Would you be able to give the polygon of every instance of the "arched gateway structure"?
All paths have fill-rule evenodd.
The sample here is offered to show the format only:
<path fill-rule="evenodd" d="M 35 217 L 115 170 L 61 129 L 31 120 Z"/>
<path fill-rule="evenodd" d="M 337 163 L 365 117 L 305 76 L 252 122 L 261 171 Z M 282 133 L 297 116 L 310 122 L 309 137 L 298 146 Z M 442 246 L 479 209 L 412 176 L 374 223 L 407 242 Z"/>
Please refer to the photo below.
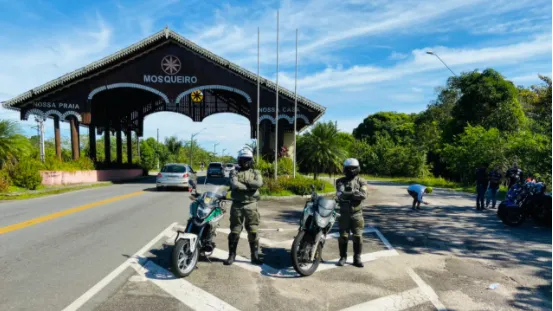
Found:
<path fill-rule="evenodd" d="M 161 111 L 171 111 L 189 116 L 195 122 L 200 122 L 207 117 L 216 113 L 229 112 L 247 117 L 250 121 L 251 137 L 257 139 L 257 75 L 214 54 L 167 28 L 118 52 L 31 90 L 3 103 L 4 107 L 20 111 L 22 120 L 27 120 L 31 114 L 43 118 L 52 118 L 54 122 L 57 154 L 61 157 L 59 121 L 70 122 L 73 159 L 79 158 L 79 129 L 80 125 L 89 127 L 90 139 L 90 158 L 96 159 L 96 133 L 115 133 L 117 145 L 117 162 L 122 163 L 122 132 L 126 135 L 129 147 L 133 130 L 140 138 L 143 134 L 143 119 L 149 114 Z M 260 82 L 260 136 L 259 142 L 263 155 L 274 153 L 275 122 L 279 122 L 278 132 L 279 147 L 293 144 L 293 124 L 297 121 L 297 130 L 301 131 L 321 117 L 326 108 L 298 95 L 297 117 L 294 121 L 294 93 L 279 87 L 279 118 L 275 121 L 275 84 L 262 78 Z M 104 135 L 105 151 L 110 150 L 110 135 Z M 111 162 L 110 153 L 106 152 L 105 159 Z M 130 146 L 127 151 L 132 152 Z"/>

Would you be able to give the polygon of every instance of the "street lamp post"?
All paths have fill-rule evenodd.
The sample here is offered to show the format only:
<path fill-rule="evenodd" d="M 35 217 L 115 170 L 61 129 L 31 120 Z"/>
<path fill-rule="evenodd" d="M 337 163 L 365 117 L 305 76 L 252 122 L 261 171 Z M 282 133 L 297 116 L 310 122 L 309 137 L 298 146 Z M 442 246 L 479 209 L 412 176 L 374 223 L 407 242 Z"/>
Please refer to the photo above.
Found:
<path fill-rule="evenodd" d="M 431 51 L 430 51 L 425 52 L 430 55 L 436 56 L 444 65 L 454 76 L 456 76 L 458 75 L 454 72 L 453 71 L 436 53 Z"/>
<path fill-rule="evenodd" d="M 194 137 L 195 137 L 205 130 L 207 129 L 205 128 L 203 128 L 203 129 L 196 133 L 192 134 L 191 135 L 190 156 L 190 166 L 193 167 L 192 160 L 193 162 L 193 155 Z"/>
<path fill-rule="evenodd" d="M 222 152 L 221 158 L 221 162 L 222 162 L 225 160 L 223 159 L 225 154 L 226 149 L 223 149 Z"/>

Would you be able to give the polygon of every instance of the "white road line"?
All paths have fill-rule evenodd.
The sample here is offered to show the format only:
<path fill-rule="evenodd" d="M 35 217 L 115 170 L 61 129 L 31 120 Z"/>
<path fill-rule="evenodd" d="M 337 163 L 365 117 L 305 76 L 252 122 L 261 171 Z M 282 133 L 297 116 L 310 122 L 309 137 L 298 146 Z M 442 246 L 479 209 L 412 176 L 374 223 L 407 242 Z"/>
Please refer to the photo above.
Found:
<path fill-rule="evenodd" d="M 138 262 L 133 262 L 131 265 L 140 275 L 146 278 L 171 295 L 194 310 L 229 311 L 240 311 L 224 301 L 181 278 L 176 278 L 171 272 L 147 259 L 142 259 L 146 262 L 143 265 Z"/>
<path fill-rule="evenodd" d="M 385 245 L 388 249 L 392 250 L 393 248 L 393 247 L 390 243 L 383 235 L 378 229 L 374 228 L 374 231 Z"/>
<path fill-rule="evenodd" d="M 439 311 L 447 311 L 446 307 L 441 303 L 438 296 L 431 287 L 424 282 L 420 277 L 420 276 L 416 274 L 412 268 L 407 268 L 406 270 L 415 283 L 417 284 L 422 291 L 428 298 L 436 308 Z"/>
<path fill-rule="evenodd" d="M 77 299 L 62 311 L 70 311 L 77 310 L 112 281 L 128 267 L 147 251 L 164 236 L 169 236 L 172 229 L 177 223 L 175 222 L 170 225 L 147 244 L 143 247 L 131 257 L 129 258 L 118 267 L 101 280 L 95 285 Z"/>
<path fill-rule="evenodd" d="M 414 307 L 424 303 L 428 301 L 428 299 L 424 293 L 423 293 L 421 288 L 415 288 L 404 292 L 383 297 L 363 303 L 341 310 L 342 311 L 354 311 L 377 310 L 395 311 L 399 311 Z"/>
<path fill-rule="evenodd" d="M 384 250 L 376 252 L 361 254 L 361 261 L 366 262 L 373 261 L 380 258 L 390 257 L 399 255 L 396 250 Z M 336 264 L 339 260 L 339 258 L 328 261 L 326 259 L 325 262 L 320 264 L 317 271 L 322 271 L 337 268 Z M 348 256 L 346 262 L 353 262 L 353 256 Z"/>
<path fill-rule="evenodd" d="M 293 240 L 281 241 L 276 241 L 264 238 L 259 238 L 259 243 L 266 246 L 271 247 L 276 247 L 289 244 L 290 246 Z M 224 233 L 228 235 L 231 231 L 227 228 L 218 228 L 217 231 L 218 232 Z M 241 232 L 240 236 L 243 240 L 248 238 L 247 233 L 243 232 Z"/>

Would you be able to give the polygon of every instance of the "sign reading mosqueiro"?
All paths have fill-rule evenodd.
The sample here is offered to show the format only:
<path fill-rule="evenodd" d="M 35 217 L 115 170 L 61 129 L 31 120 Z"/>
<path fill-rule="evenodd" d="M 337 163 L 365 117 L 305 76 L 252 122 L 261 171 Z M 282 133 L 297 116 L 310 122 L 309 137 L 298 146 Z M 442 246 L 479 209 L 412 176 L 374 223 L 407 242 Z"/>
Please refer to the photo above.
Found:
<path fill-rule="evenodd" d="M 197 77 L 195 76 L 178 76 L 158 75 L 144 75 L 143 78 L 144 83 L 152 83 L 175 84 L 193 84 L 197 83 Z"/>

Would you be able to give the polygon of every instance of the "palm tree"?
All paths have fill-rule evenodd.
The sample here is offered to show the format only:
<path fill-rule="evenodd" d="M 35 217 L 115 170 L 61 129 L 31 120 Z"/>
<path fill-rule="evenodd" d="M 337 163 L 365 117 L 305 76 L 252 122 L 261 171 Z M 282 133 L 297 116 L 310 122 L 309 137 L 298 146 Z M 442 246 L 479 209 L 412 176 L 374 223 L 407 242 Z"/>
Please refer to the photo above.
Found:
<path fill-rule="evenodd" d="M 339 170 L 342 161 L 346 158 L 347 154 L 341 145 L 338 130 L 333 122 L 329 122 L 323 123 L 317 123 L 309 133 L 302 135 L 298 141 L 297 151 L 298 163 L 307 168 L 309 171 L 314 173 L 314 179 L 317 179 L 319 173 L 324 172 L 334 172 Z"/>
<path fill-rule="evenodd" d="M 4 165 L 3 164 L 10 159 L 17 158 L 25 154 L 29 151 L 30 144 L 28 139 L 19 133 L 20 131 L 18 127 L 16 122 L 9 120 L 0 120 L 0 164 Z"/>
<path fill-rule="evenodd" d="M 179 140 L 176 136 L 172 136 L 165 139 L 165 145 L 167 148 L 168 152 L 176 157 L 179 155 L 180 151 L 183 146 L 183 142 Z"/>
<path fill-rule="evenodd" d="M 253 140 L 249 143 L 245 144 L 245 148 L 249 150 L 253 153 L 255 153 L 257 149 L 257 141 L 255 140 Z"/>

